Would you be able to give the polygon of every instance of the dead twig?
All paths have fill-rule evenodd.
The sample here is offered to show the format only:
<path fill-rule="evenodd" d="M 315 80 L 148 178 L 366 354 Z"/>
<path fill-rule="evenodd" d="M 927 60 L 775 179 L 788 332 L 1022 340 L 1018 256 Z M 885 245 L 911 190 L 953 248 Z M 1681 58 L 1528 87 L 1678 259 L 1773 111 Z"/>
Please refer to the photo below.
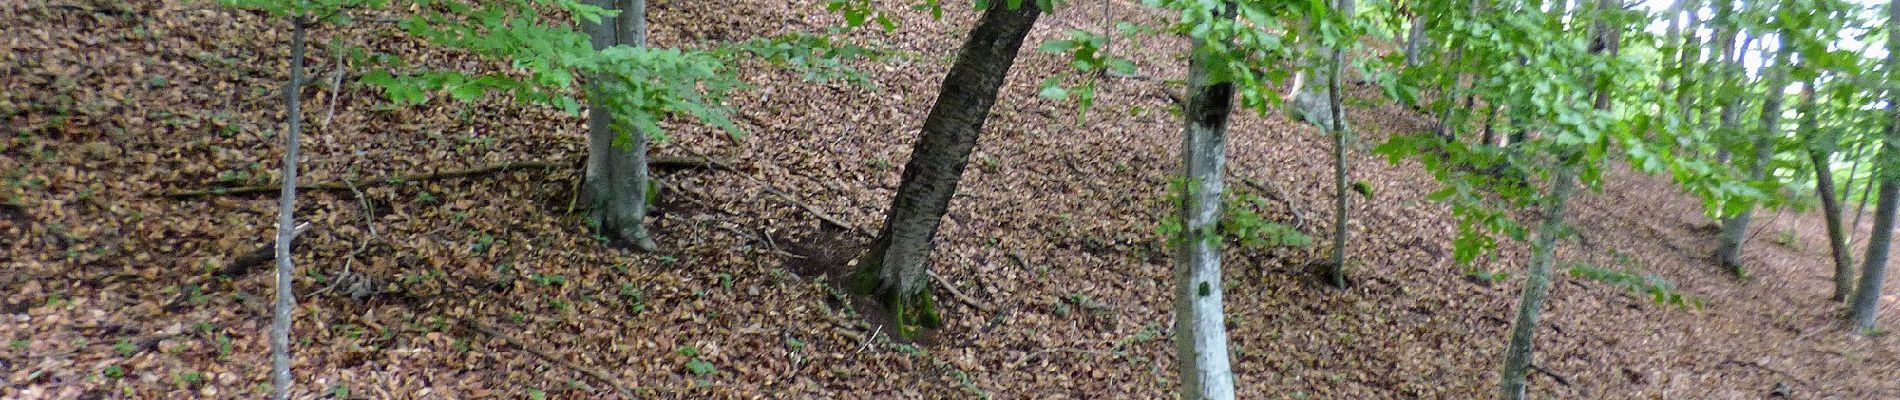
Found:
<path fill-rule="evenodd" d="M 1298 230 L 1303 228 L 1306 222 L 1306 218 L 1303 212 L 1281 191 L 1274 187 L 1255 179 L 1247 178 L 1242 178 L 1241 181 L 1246 185 L 1264 193 L 1266 196 L 1284 204 L 1294 218 L 1294 228 Z"/>
<path fill-rule="evenodd" d="M 987 313 L 992 311 L 992 309 L 971 297 L 966 295 L 960 291 L 946 279 L 934 271 L 926 271 L 928 275 L 955 298 L 983 312 Z"/>
<path fill-rule="evenodd" d="M 1541 366 L 1531 363 L 1530 368 L 1535 371 L 1551 378 L 1557 383 L 1562 386 L 1570 386 L 1571 384 L 1568 379 L 1549 370 Z"/>
<path fill-rule="evenodd" d="M 505 333 L 494 330 L 476 321 L 468 319 L 461 319 L 464 323 L 474 330 L 493 337 L 500 338 L 511 345 L 521 349 L 541 359 L 581 373 L 612 386 L 618 391 L 622 398 L 629 399 L 636 398 L 631 390 L 606 374 L 598 371 L 552 355 L 529 346 L 519 339 Z"/>

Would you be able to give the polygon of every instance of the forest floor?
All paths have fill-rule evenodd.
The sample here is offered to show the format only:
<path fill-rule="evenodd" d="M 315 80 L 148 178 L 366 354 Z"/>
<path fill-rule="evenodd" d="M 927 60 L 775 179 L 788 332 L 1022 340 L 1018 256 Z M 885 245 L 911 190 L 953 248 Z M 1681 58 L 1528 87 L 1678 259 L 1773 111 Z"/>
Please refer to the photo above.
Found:
<path fill-rule="evenodd" d="M 302 182 L 348 181 L 347 190 L 304 190 L 296 212 L 311 225 L 298 242 L 297 393 L 300 398 L 600 398 L 621 392 L 664 398 L 1169 398 L 1175 387 L 1169 336 L 1172 273 L 1155 225 L 1169 210 L 1162 197 L 1178 163 L 1180 125 L 1167 94 L 1185 71 L 1183 39 L 1155 35 L 1113 43 L 1108 51 L 1132 56 L 1146 79 L 1104 79 L 1098 105 L 1079 126 L 1072 105 L 1034 96 L 1036 82 L 1064 68 L 1065 59 L 1032 48 L 1071 29 L 1101 29 L 1103 7 L 1091 4 L 1060 10 L 1041 21 L 1006 87 L 939 236 L 933 268 L 960 296 L 936 289 L 949 326 L 916 344 L 894 342 L 808 269 L 841 263 L 876 229 L 943 72 L 975 15 L 954 4 L 942 22 L 906 10 L 896 32 L 856 31 L 851 40 L 897 51 L 893 58 L 861 64 L 880 88 L 803 82 L 797 73 L 747 65 L 743 77 L 755 86 L 732 99 L 750 136 L 733 140 L 703 126 L 679 125 L 652 151 L 663 156 L 711 155 L 734 168 L 664 168 L 656 175 L 669 186 L 652 220 L 662 251 L 646 255 L 618 249 L 589 235 L 571 204 L 583 145 L 579 118 L 501 99 L 386 110 L 376 91 L 348 83 L 368 68 L 339 69 L 333 42 L 395 54 L 417 65 L 478 71 L 496 66 L 423 45 L 375 21 L 313 31 Z M 279 88 L 287 77 L 287 25 L 201 1 L 45 0 L 0 3 L 0 265 L 0 398 L 259 398 L 267 387 L 270 264 L 257 257 L 274 233 L 275 193 L 179 198 L 165 193 L 217 186 L 270 185 L 281 160 Z M 1696 201 L 1662 179 L 1619 168 L 1573 209 L 1579 233 L 1557 251 L 1561 266 L 1589 265 L 1654 275 L 1704 306 L 1672 307 L 1620 286 L 1560 274 L 1537 337 L 1532 393 L 1555 398 L 1900 398 L 1900 342 L 1892 335 L 1858 338 L 1837 324 L 1824 238 L 1816 213 L 1763 215 L 1746 248 L 1747 279 L 1732 278 L 1711 263 L 1715 232 Z M 1518 279 L 1485 280 L 1480 272 L 1517 272 L 1526 258 L 1523 244 L 1507 243 L 1496 256 L 1462 267 L 1449 257 L 1454 221 L 1445 207 L 1422 199 L 1437 186 L 1415 163 L 1390 164 L 1366 151 L 1389 136 L 1422 131 L 1431 121 L 1357 86 L 1348 116 L 1363 136 L 1351 151 L 1354 178 L 1368 181 L 1374 195 L 1352 199 L 1350 290 L 1320 286 L 1301 266 L 1330 254 L 1328 246 L 1229 250 L 1225 266 L 1235 374 L 1244 398 L 1489 398 L 1519 288 Z M 1264 215 L 1320 238 L 1332 233 L 1329 139 L 1279 115 L 1236 118 L 1229 145 L 1232 188 L 1278 199 L 1259 206 Z M 656 1 L 649 6 L 655 45 L 679 46 L 820 29 L 837 21 L 818 0 L 791 3 Z M 1112 19 L 1155 26 L 1167 18 L 1126 0 L 1103 3 Z M 389 179 L 517 162 L 543 163 L 450 179 Z M 1883 327 L 1900 323 L 1889 295 L 1881 311 Z"/>

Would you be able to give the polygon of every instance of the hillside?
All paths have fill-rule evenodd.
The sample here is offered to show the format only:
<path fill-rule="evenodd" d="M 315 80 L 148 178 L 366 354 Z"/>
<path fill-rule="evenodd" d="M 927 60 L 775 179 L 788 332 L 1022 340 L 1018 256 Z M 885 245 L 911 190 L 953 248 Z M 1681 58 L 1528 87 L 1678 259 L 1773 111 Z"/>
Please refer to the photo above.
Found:
<path fill-rule="evenodd" d="M 312 225 L 298 240 L 297 394 L 313 398 L 613 398 L 618 384 L 644 398 L 1171 398 L 1174 384 L 1169 258 L 1154 227 L 1169 209 L 1162 196 L 1179 163 L 1181 125 L 1167 94 L 1185 73 L 1185 39 L 1153 35 L 1109 49 L 1133 57 L 1145 78 L 1105 79 L 1096 109 L 1078 126 L 1073 106 L 1035 96 L 1037 82 L 1064 67 L 1065 58 L 1026 51 L 1015 67 L 940 234 L 933 269 L 959 293 L 936 289 L 949 326 L 917 344 L 900 344 L 869 323 L 816 272 L 851 258 L 881 221 L 925 111 L 974 14 L 953 5 L 942 22 L 904 11 L 901 30 L 853 32 L 853 41 L 900 51 L 891 59 L 863 64 L 880 88 L 803 82 L 798 74 L 756 64 L 741 76 L 755 86 L 732 99 L 750 136 L 733 140 L 707 127 L 677 124 L 653 154 L 724 159 L 731 169 L 694 166 L 658 170 L 666 189 L 653 220 L 661 252 L 646 255 L 613 248 L 587 232 L 571 205 L 583 147 L 581 118 L 496 98 L 473 106 L 444 100 L 389 111 L 376 91 L 350 83 L 359 68 L 306 88 L 305 182 L 349 181 L 349 190 L 306 191 L 297 212 Z M 0 144 L 0 316 L 0 398 L 260 398 L 266 392 L 269 268 L 244 259 L 272 240 L 273 194 L 178 198 L 164 193 L 225 184 L 268 184 L 283 154 L 274 132 L 285 113 L 273 94 L 286 80 L 288 34 L 277 21 L 196 1 L 51 0 L 0 3 Z M 1683 310 L 1602 282 L 1560 275 L 1539 332 L 1531 392 L 1555 398 L 1763 398 L 1783 387 L 1794 398 L 1900 398 L 1900 339 L 1855 337 L 1836 322 L 1824 236 L 1816 213 L 1764 214 L 1746 250 L 1750 278 L 1738 281 L 1713 265 L 1714 226 L 1693 199 L 1661 178 L 1617 168 L 1608 184 L 1576 202 L 1578 239 L 1562 242 L 1559 261 L 1651 272 L 1707 306 Z M 1363 138 L 1351 154 L 1354 178 L 1369 182 L 1374 196 L 1353 199 L 1351 288 L 1328 290 L 1303 269 L 1330 246 L 1227 251 L 1225 266 L 1235 373 L 1243 398 L 1483 398 L 1491 395 L 1518 291 L 1518 280 L 1485 281 L 1467 269 L 1516 272 L 1528 256 L 1522 243 L 1469 267 L 1452 263 L 1450 211 L 1423 198 L 1438 185 L 1414 163 L 1390 164 L 1365 150 L 1388 136 L 1424 131 L 1432 121 L 1358 86 L 1348 116 Z M 1273 198 L 1262 212 L 1315 236 L 1332 232 L 1329 140 L 1317 130 L 1281 117 L 1236 117 L 1228 149 L 1231 176 L 1267 183 L 1229 186 Z M 819 1 L 655 2 L 649 8 L 654 45 L 677 46 L 820 29 L 836 22 Z M 497 67 L 401 37 L 394 26 L 367 20 L 351 28 L 315 30 L 309 70 L 324 81 L 339 75 L 331 41 L 392 53 L 423 66 L 487 70 Z M 1101 25 L 1101 7 L 1070 7 L 1041 20 L 1029 43 Z M 1131 1 L 1106 2 L 1111 19 L 1156 25 L 1166 18 Z M 519 162 L 546 163 L 448 179 L 387 179 Z M 1889 306 L 1882 323 L 1900 321 Z"/>

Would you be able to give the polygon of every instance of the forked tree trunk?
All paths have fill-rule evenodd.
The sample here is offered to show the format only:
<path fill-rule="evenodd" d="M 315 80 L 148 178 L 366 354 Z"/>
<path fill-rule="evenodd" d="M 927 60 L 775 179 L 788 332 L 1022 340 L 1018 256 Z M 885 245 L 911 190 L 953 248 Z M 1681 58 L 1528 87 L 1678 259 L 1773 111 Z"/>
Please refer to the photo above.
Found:
<path fill-rule="evenodd" d="M 296 233 L 294 220 L 299 142 L 301 127 L 300 89 L 303 78 L 307 17 L 302 15 L 293 16 L 293 28 L 290 69 L 290 79 L 284 88 L 287 122 L 285 141 L 286 150 L 282 167 L 282 187 L 279 200 L 279 212 L 275 248 L 276 263 L 274 312 L 270 332 L 272 375 L 271 398 L 280 400 L 287 399 L 292 383 L 289 336 L 295 303 L 293 289 L 294 268 L 291 251 Z"/>
<path fill-rule="evenodd" d="M 1784 89 L 1787 84 L 1787 69 L 1793 46 L 1782 46 L 1775 55 L 1774 62 L 1767 70 L 1768 80 L 1760 117 L 1761 128 L 1753 137 L 1754 158 L 1750 161 L 1749 178 L 1753 181 L 1760 181 L 1766 178 L 1766 170 L 1773 154 L 1774 139 L 1779 135 L 1779 120 Z M 1740 257 L 1754 209 L 1750 207 L 1739 214 L 1723 221 L 1723 228 L 1716 256 L 1721 265 L 1737 276 L 1745 276 Z"/>
<path fill-rule="evenodd" d="M 649 174 L 647 163 L 647 134 L 603 106 L 602 96 L 619 95 L 605 92 L 597 83 L 590 83 L 585 95 L 592 98 L 588 119 L 588 151 L 583 190 L 589 205 L 589 218 L 601 234 L 645 252 L 657 249 L 643 221 L 648 204 Z M 602 17 L 598 23 L 582 23 L 596 51 L 619 45 L 640 47 L 645 45 L 646 35 L 645 0 L 584 0 L 587 4 L 621 12 L 616 16 Z"/>
<path fill-rule="evenodd" d="M 1900 104 L 1900 92 L 1890 91 L 1888 95 L 1888 116 L 1884 144 L 1888 162 L 1876 162 L 1874 169 L 1882 182 L 1875 217 L 1859 286 L 1850 308 L 1849 318 L 1859 333 L 1870 334 L 1875 325 L 1885 266 L 1888 257 L 1895 225 L 1896 210 L 1900 205 L 1900 172 L 1893 169 L 1895 152 L 1900 150 Z M 1888 15 L 1887 66 L 1891 68 L 1900 64 L 1900 0 L 1891 0 L 1887 11 Z"/>
<path fill-rule="evenodd" d="M 1845 301 L 1851 292 L 1853 275 L 1851 257 L 1843 227 L 1841 203 L 1842 199 L 1836 192 L 1836 185 L 1830 161 L 1839 138 L 1834 135 L 1823 135 L 1818 127 L 1818 120 L 1814 86 L 1815 80 L 1805 85 L 1801 107 L 1802 117 L 1798 130 L 1799 134 L 1806 139 L 1809 158 L 1815 169 L 1816 189 L 1822 203 L 1830 248 L 1835 266 L 1833 301 Z"/>
<path fill-rule="evenodd" d="M 1231 82 L 1213 82 L 1209 69 L 1218 68 L 1220 61 L 1199 51 L 1191 51 L 1184 111 L 1186 125 L 1183 144 L 1184 181 L 1179 187 L 1181 232 L 1172 240 L 1175 267 L 1174 339 L 1177 349 L 1176 365 L 1182 385 L 1181 398 L 1186 400 L 1233 399 L 1235 395 L 1226 337 L 1220 248 L 1221 242 L 1217 227 L 1221 218 L 1225 137 L 1236 89 Z M 1215 16 L 1216 20 L 1232 19 L 1236 4 L 1228 0 Z M 1197 38 L 1192 48 L 1197 49 L 1206 44 Z"/>
<path fill-rule="evenodd" d="M 1024 2 L 1016 10 L 994 1 L 970 33 L 942 83 L 940 91 L 921 128 L 922 134 L 902 172 L 902 179 L 881 230 L 850 279 L 853 290 L 873 296 L 893 313 L 901 335 L 910 336 L 919 328 L 937 328 L 942 322 L 927 286 L 927 269 L 935 236 L 990 111 L 1025 38 L 1042 12 L 1033 2 Z"/>

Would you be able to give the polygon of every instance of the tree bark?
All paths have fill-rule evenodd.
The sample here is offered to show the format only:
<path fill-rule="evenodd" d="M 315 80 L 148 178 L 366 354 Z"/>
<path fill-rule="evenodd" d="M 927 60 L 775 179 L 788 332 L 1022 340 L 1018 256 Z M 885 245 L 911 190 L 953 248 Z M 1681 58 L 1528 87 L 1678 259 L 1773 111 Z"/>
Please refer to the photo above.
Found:
<path fill-rule="evenodd" d="M 1782 46 L 1776 53 L 1773 64 L 1767 68 L 1768 79 L 1760 117 L 1761 128 L 1754 136 L 1754 158 L 1750 161 L 1749 178 L 1753 181 L 1766 180 L 1766 169 L 1774 153 L 1774 140 L 1779 134 L 1779 120 L 1785 87 L 1788 83 L 1786 70 L 1793 50 L 1793 46 Z M 1716 256 L 1721 265 L 1737 276 L 1745 276 L 1740 259 L 1741 252 L 1754 209 L 1751 207 L 1738 215 L 1724 220 L 1722 234 Z"/>
<path fill-rule="evenodd" d="M 1425 34 L 1425 21 L 1422 14 L 1423 10 L 1417 9 L 1415 5 L 1411 5 L 1413 14 L 1410 18 L 1410 27 L 1404 51 L 1405 59 L 1405 66 L 1410 67 L 1415 67 L 1419 65 L 1421 52 L 1426 43 Z"/>
<path fill-rule="evenodd" d="M 1331 125 L 1329 127 L 1333 137 L 1333 155 L 1335 163 L 1335 194 L 1336 198 L 1334 244 L 1334 252 L 1332 260 L 1324 272 L 1327 282 L 1333 286 L 1342 289 L 1346 287 L 1345 260 L 1349 229 L 1347 212 L 1350 196 L 1348 189 L 1348 168 L 1346 156 L 1346 146 L 1347 126 L 1344 115 L 1340 79 L 1345 61 L 1345 56 L 1348 46 L 1342 44 L 1331 50 L 1330 71 L 1327 77 L 1327 90 Z M 1353 16 L 1356 6 L 1356 0 L 1334 0 L 1333 4 L 1337 11 L 1349 18 Z"/>
<path fill-rule="evenodd" d="M 1180 185 L 1180 219 L 1184 228 L 1173 241 L 1175 266 L 1174 339 L 1177 349 L 1176 365 L 1182 384 L 1182 400 L 1233 399 L 1235 395 L 1226 338 L 1218 224 L 1221 218 L 1225 137 L 1236 89 L 1231 82 L 1214 82 L 1209 68 L 1218 68 L 1222 61 L 1198 51 L 1191 51 L 1186 92 L 1188 96 L 1183 115 L 1186 119 L 1183 149 L 1185 182 Z M 1229 0 L 1213 17 L 1218 20 L 1232 19 L 1236 4 Z M 1198 49 L 1206 45 L 1201 39 L 1196 39 L 1192 48 Z"/>
<path fill-rule="evenodd" d="M 647 151 L 647 134 L 604 107 L 599 99 L 620 94 L 605 92 L 598 83 L 588 83 L 587 96 L 594 98 L 588 117 L 588 154 L 583 186 L 584 197 L 588 200 L 590 220 L 602 234 L 643 251 L 652 251 L 658 249 L 644 223 L 650 187 L 648 166 L 645 160 Z M 615 16 L 601 18 L 600 23 L 582 23 L 596 51 L 619 45 L 642 47 L 646 41 L 645 0 L 585 0 L 587 4 L 621 12 Z M 597 76 L 596 81 L 606 78 Z"/>
<path fill-rule="evenodd" d="M 927 288 L 927 268 L 938 227 L 950 203 L 989 113 L 1025 38 L 1042 12 L 1033 2 L 1025 2 L 1015 10 L 995 3 L 984 14 L 963 44 L 922 127 L 922 137 L 914 146 L 882 228 L 851 279 L 854 290 L 873 296 L 892 311 L 902 336 L 913 335 L 916 327 L 935 328 L 942 322 Z"/>
<path fill-rule="evenodd" d="M 307 17 L 298 15 L 293 17 L 293 28 L 290 69 L 290 79 L 284 89 L 287 123 L 285 138 L 286 149 L 282 169 L 282 188 L 279 200 L 279 212 L 275 250 L 276 263 L 274 315 L 270 330 L 272 377 L 271 397 L 280 400 L 287 399 L 292 382 L 289 336 L 294 308 L 293 278 L 295 270 L 291 254 L 292 244 L 296 231 L 294 217 L 301 117 L 300 92 L 305 51 Z"/>
<path fill-rule="evenodd" d="M 1528 374 L 1533 356 L 1533 336 L 1540 317 L 1541 308 L 1548 294 L 1555 241 L 1563 229 L 1567 201 L 1575 186 L 1574 167 L 1566 165 L 1558 168 L 1552 179 L 1551 187 L 1543 206 L 1543 219 L 1532 247 L 1533 252 L 1507 350 L 1500 383 L 1500 399 L 1525 399 Z"/>
<path fill-rule="evenodd" d="M 1887 167 L 1895 165 L 1895 152 L 1900 149 L 1900 104 L 1900 91 L 1889 91 L 1887 124 L 1884 144 L 1888 160 L 1874 163 L 1881 181 L 1879 197 L 1875 212 L 1874 229 L 1871 234 L 1858 289 L 1851 304 L 1849 318 L 1860 334 L 1872 334 L 1876 319 L 1879 299 L 1884 277 L 1884 272 L 1895 226 L 1896 209 L 1900 207 L 1900 201 L 1895 198 L 1900 192 L 1900 172 Z M 1888 17 L 1887 66 L 1891 68 L 1900 64 L 1900 0 L 1891 0 L 1887 9 Z"/>

